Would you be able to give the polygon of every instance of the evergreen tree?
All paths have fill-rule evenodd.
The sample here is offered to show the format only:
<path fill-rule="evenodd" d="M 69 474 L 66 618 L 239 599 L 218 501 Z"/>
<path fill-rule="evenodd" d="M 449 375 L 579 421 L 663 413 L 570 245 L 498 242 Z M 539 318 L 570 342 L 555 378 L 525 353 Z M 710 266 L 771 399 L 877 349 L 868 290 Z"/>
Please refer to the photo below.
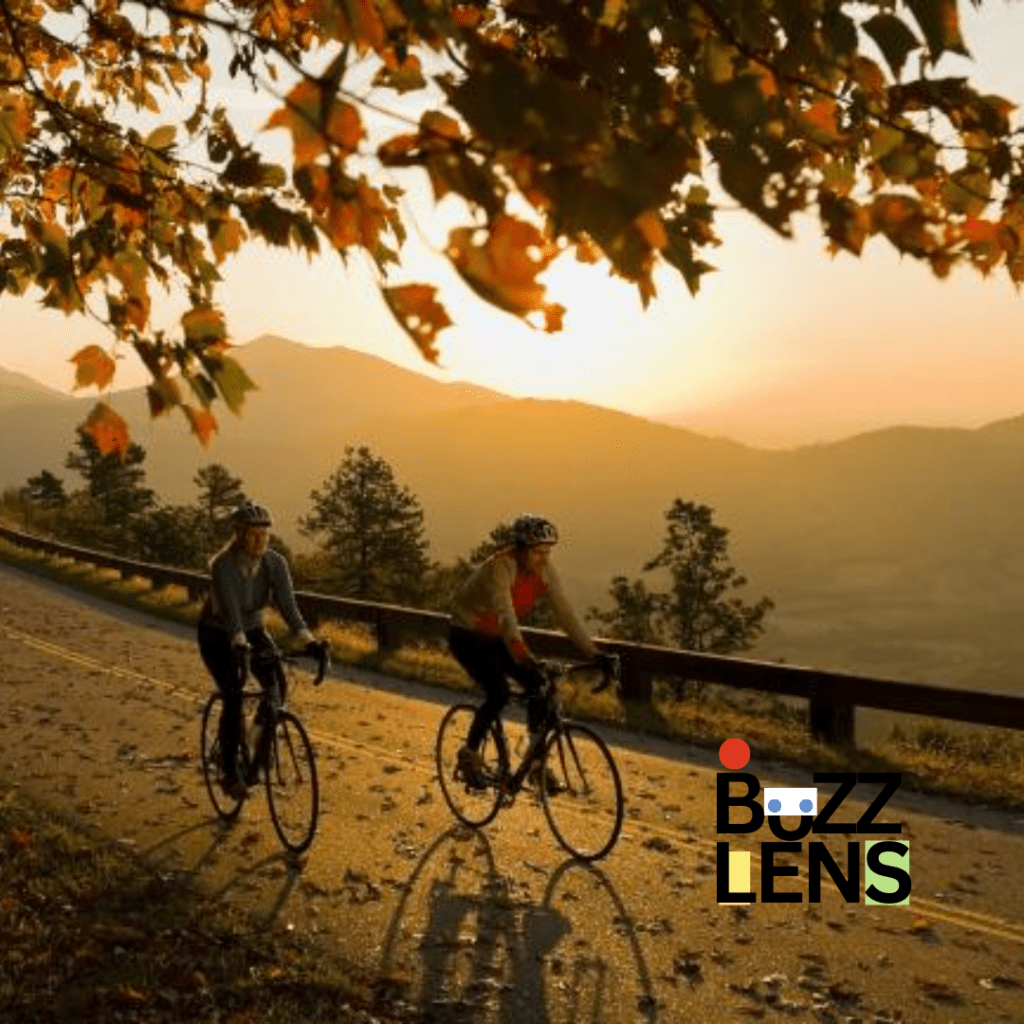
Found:
<path fill-rule="evenodd" d="M 642 567 L 644 572 L 667 571 L 670 584 L 668 592 L 650 590 L 643 580 L 629 581 L 624 575 L 613 578 L 610 593 L 615 605 L 609 612 L 591 608 L 591 618 L 604 625 L 611 637 L 645 643 L 664 643 L 690 650 L 723 654 L 749 649 L 763 631 L 763 618 L 774 605 L 766 596 L 754 604 L 746 604 L 734 593 L 748 582 L 728 560 L 728 530 L 714 523 L 711 507 L 677 499 L 666 513 L 668 528 L 662 550 Z"/>
<path fill-rule="evenodd" d="M 424 514 L 416 497 L 405 487 L 399 485 L 389 464 L 364 445 L 356 449 L 347 446 L 343 462 L 318 490 L 311 491 L 312 513 L 300 520 L 300 529 L 305 535 L 323 537 L 323 546 L 330 557 L 333 587 L 341 594 L 359 598 L 407 603 L 421 600 L 426 589 L 428 543 L 424 535 Z"/>

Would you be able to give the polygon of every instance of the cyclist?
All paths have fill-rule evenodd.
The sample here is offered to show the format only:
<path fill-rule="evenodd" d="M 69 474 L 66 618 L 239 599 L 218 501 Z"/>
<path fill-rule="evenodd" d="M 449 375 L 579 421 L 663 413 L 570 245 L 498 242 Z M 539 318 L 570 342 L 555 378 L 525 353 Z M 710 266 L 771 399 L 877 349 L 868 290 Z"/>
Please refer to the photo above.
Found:
<path fill-rule="evenodd" d="M 544 702 L 537 696 L 546 679 L 524 641 L 517 619 L 528 614 L 541 596 L 548 596 L 560 626 L 588 658 L 601 664 L 612 659 L 598 651 L 566 597 L 550 555 L 559 537 L 555 525 L 540 516 L 523 514 L 512 525 L 513 546 L 497 552 L 481 564 L 458 593 L 452 607 L 449 640 L 449 650 L 474 681 L 485 691 L 486 698 L 473 719 L 465 745 L 458 752 L 458 768 L 469 785 L 480 785 L 483 762 L 479 748 L 491 724 L 497 719 L 510 697 L 509 676 L 519 682 L 530 696 L 527 702 L 528 729 L 532 738 L 543 727 Z"/>
<path fill-rule="evenodd" d="M 239 777 L 237 755 L 241 729 L 242 690 L 250 661 L 254 675 L 265 689 L 273 684 L 273 641 L 262 625 L 262 610 L 270 604 L 277 608 L 309 655 L 319 655 L 324 645 L 315 641 L 296 605 L 290 572 L 283 556 L 268 548 L 272 517 L 266 507 L 247 499 L 232 512 L 233 537 L 210 561 L 211 589 L 199 615 L 198 644 L 203 662 L 224 697 L 218 732 L 222 757 L 222 787 L 233 799 L 245 794 L 245 781 Z"/>

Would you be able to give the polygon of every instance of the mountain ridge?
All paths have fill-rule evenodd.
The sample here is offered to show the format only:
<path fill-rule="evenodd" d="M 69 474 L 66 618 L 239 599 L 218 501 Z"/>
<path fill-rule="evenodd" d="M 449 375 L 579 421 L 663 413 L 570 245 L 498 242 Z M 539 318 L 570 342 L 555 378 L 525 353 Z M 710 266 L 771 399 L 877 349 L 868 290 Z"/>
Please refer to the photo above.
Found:
<path fill-rule="evenodd" d="M 893 426 L 830 442 L 782 450 L 764 449 L 573 400 L 519 399 L 471 385 L 453 387 L 362 353 L 324 351 L 272 336 L 270 342 L 236 354 L 262 388 L 249 394 L 241 419 L 222 412 L 222 430 L 206 451 L 191 437 L 180 414 L 150 420 L 144 390 L 116 393 L 111 401 L 129 421 L 135 439 L 146 448 L 148 482 L 166 502 L 194 501 L 196 468 L 219 461 L 242 478 L 247 491 L 272 505 L 287 541 L 307 547 L 296 520 L 309 510 L 309 495 L 339 466 L 347 446 L 369 445 L 422 502 L 432 558 L 446 561 L 467 553 L 497 522 L 525 509 L 552 515 L 563 532 L 557 560 L 579 607 L 604 603 L 612 576 L 636 577 L 663 542 L 665 511 L 676 498 L 709 504 L 729 534 L 731 560 L 749 580 L 746 600 L 769 594 L 777 604 L 754 655 L 869 674 L 1002 689 L 1024 687 L 1024 644 L 1014 610 L 1024 605 L 1024 555 L 1017 540 L 1024 509 L 1024 416 L 997 421 L 979 428 Z M 45 467 L 79 485 L 62 466 L 74 432 L 95 400 L 94 396 L 4 409 L 0 402 L 0 435 L 19 438 L 0 453 L 0 483 L 15 487 Z"/>

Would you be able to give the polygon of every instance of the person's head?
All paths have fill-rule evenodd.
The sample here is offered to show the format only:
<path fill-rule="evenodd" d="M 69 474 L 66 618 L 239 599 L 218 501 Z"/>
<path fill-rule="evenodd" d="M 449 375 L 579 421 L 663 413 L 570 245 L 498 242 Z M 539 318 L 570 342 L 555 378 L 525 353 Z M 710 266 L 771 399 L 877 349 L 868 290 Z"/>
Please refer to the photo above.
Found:
<path fill-rule="evenodd" d="M 553 547 L 558 540 L 557 528 L 548 520 L 537 515 L 525 514 L 518 517 L 512 524 L 512 534 L 517 562 L 528 571 L 538 573 L 548 561 Z"/>
<path fill-rule="evenodd" d="M 269 510 L 264 506 L 247 499 L 232 512 L 232 523 L 235 533 L 235 544 L 239 547 L 251 558 L 259 558 L 267 549 L 272 521 Z"/>

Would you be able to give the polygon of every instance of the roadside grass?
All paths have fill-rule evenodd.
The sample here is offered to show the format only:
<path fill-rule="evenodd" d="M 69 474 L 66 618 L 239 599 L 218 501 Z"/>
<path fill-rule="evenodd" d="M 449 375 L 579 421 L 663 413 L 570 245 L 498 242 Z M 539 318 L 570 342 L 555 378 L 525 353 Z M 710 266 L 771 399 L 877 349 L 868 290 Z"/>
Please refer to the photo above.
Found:
<path fill-rule="evenodd" d="M 238 1024 L 312 1024 L 319 1021 L 341 1024 L 407 1024 L 417 1019 L 410 1007 L 376 999 L 372 983 L 353 976 L 326 950 L 282 929 L 257 929 L 241 910 L 205 898 L 180 874 L 156 871 L 124 847 L 36 805 L 0 780 L 0 1021 L 4 1024 L 98 1024 L 119 1021 L 184 1024 L 210 1020 Z"/>
<path fill-rule="evenodd" d="M 625 705 L 609 694 L 593 695 L 583 682 L 568 687 L 565 707 L 575 716 L 609 723 L 645 734 L 715 749 L 727 738 L 742 736 L 755 757 L 777 760 L 815 770 L 901 771 L 905 788 L 1014 811 L 1024 810 L 1024 735 L 1015 730 L 970 726 L 917 718 L 908 726 L 895 726 L 889 738 L 850 749 L 838 749 L 815 742 L 806 726 L 806 708 L 768 695 L 751 695 L 721 686 L 690 686 L 685 700 L 671 699 L 668 686 L 655 680 L 655 700 L 649 705 Z M 200 607 L 181 588 L 169 587 L 154 592 L 147 580 L 120 578 L 116 572 L 26 551 L 0 539 L 0 560 L 64 584 L 70 584 L 94 596 L 181 623 L 195 624 Z M 473 684 L 440 643 L 414 641 L 395 651 L 379 651 L 370 627 L 325 622 L 316 631 L 331 641 L 333 658 L 339 662 L 462 693 L 474 693 Z M 273 612 L 267 620 L 272 633 L 282 640 L 287 630 Z"/>

